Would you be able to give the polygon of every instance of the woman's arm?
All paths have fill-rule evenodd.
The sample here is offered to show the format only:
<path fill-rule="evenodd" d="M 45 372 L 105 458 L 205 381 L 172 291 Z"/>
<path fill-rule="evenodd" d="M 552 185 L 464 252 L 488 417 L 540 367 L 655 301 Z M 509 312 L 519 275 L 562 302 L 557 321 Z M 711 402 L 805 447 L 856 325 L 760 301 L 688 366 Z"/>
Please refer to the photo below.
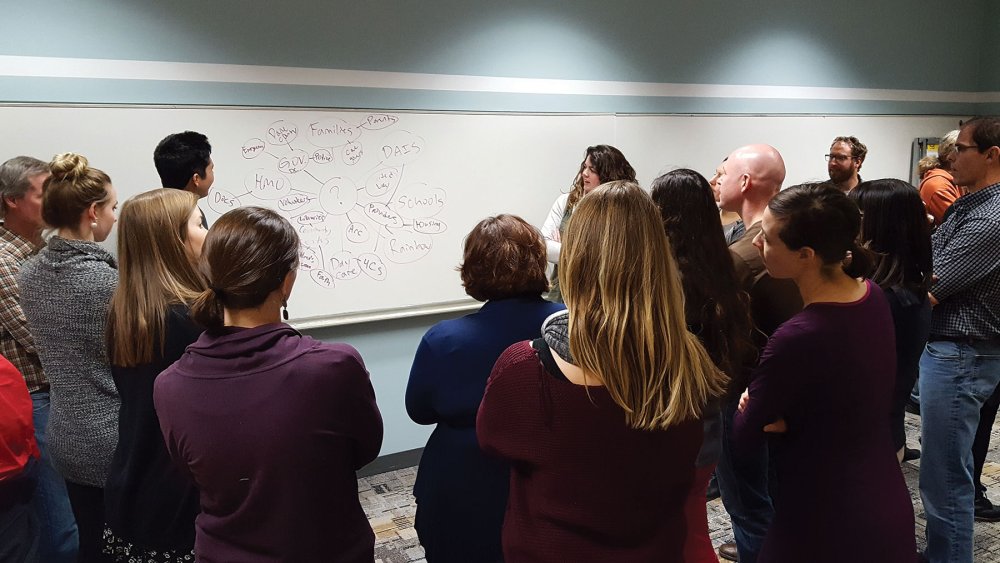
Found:
<path fill-rule="evenodd" d="M 405 394 L 405 405 L 407 413 L 412 420 L 419 424 L 436 424 L 439 420 L 439 414 L 434 407 L 434 378 L 443 369 L 426 334 L 422 339 L 415 354 L 408 381 Z"/>
<path fill-rule="evenodd" d="M 546 243 L 547 258 L 549 262 L 558 264 L 561 247 L 561 242 L 559 230 L 567 205 L 569 194 L 563 194 L 556 199 L 542 227 L 542 233 Z"/>

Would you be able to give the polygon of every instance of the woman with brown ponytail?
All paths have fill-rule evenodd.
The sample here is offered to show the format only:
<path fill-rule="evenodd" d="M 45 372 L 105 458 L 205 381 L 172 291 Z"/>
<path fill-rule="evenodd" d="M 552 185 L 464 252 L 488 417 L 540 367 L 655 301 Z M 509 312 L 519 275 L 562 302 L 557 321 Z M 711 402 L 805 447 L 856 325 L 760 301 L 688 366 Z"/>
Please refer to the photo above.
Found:
<path fill-rule="evenodd" d="M 199 510 L 198 493 L 189 476 L 181 472 L 168 456 L 153 405 L 153 387 L 156 377 L 181 356 L 185 348 L 197 339 L 203 329 L 190 319 L 188 307 L 207 287 L 196 266 L 206 233 L 194 193 L 171 189 L 158 189 L 132 197 L 123 204 L 119 221 L 118 253 L 120 281 L 111 301 L 107 339 L 112 375 L 121 399 L 117 444 L 105 485 L 106 551 L 121 563 L 139 560 L 169 563 L 193 560 L 194 520 Z"/>
<path fill-rule="evenodd" d="M 904 563 L 917 561 L 913 508 L 893 447 L 887 418 L 893 402 L 896 367 L 893 320 L 886 297 L 877 284 L 862 278 L 872 272 L 873 254 L 858 244 L 862 216 L 856 204 L 836 188 L 819 184 L 794 186 L 777 194 L 767 205 L 755 243 L 771 277 L 794 280 L 801 294 L 805 308 L 780 326 L 769 339 L 734 420 L 734 440 L 737 451 L 753 450 L 770 434 L 777 485 L 773 495 L 775 514 L 758 559 L 760 563 L 869 561 Z"/>
<path fill-rule="evenodd" d="M 50 384 L 51 410 L 46 435 L 54 466 L 66 481 L 70 502 L 79 531 L 79 559 L 84 562 L 103 561 L 102 540 L 104 521 L 103 487 L 117 439 L 119 400 L 105 351 L 105 333 L 109 302 L 119 279 L 115 258 L 98 244 L 108 237 L 115 222 L 116 192 L 107 174 L 89 166 L 86 157 L 67 152 L 56 156 L 50 165 L 52 174 L 44 186 L 42 216 L 45 223 L 56 231 L 42 251 L 23 265 L 19 277 L 21 305 L 35 340 L 43 368 Z"/>
<path fill-rule="evenodd" d="M 355 472 L 378 455 L 382 439 L 382 423 L 368 375 L 359 353 L 349 345 L 318 342 L 280 321 L 295 281 L 299 249 L 298 235 L 287 220 L 269 209 L 246 207 L 227 212 L 213 225 L 204 242 L 200 266 L 209 286 L 192 305 L 192 317 L 207 330 L 154 384 L 154 403 L 169 455 L 189 472 L 200 491 L 201 514 L 196 517 L 195 553 L 199 561 L 297 562 L 302 561 L 372 562 L 374 555 L 374 534 L 358 501 Z"/>

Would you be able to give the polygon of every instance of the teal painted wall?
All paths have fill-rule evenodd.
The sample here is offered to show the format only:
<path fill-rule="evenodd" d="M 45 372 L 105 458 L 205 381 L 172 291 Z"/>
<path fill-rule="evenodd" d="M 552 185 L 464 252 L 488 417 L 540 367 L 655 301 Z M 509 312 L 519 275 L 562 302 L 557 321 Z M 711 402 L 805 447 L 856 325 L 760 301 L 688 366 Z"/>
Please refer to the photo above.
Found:
<path fill-rule="evenodd" d="M 223 63 L 500 76 L 693 83 L 717 83 L 917 89 L 972 90 L 979 86 L 979 64 L 975 57 L 955 56 L 983 43 L 986 32 L 982 10 L 990 0 L 952 3 L 943 11 L 936 0 L 843 0 L 835 4 L 777 0 L 762 2 L 709 0 L 693 3 L 622 0 L 468 2 L 463 0 L 356 2 L 313 0 L 270 2 L 176 0 L 169 2 L 106 0 L 49 0 L 15 3 L 5 8 L 5 20 L 22 23 L 4 32 L 0 54 Z M 927 38 L 950 38 L 945 49 L 927 49 Z M 921 64 L 900 64 L 919 56 Z"/>
<path fill-rule="evenodd" d="M 952 3 L 943 11 L 936 0 L 844 0 L 834 5 L 780 0 L 760 1 L 707 0 L 698 3 L 586 0 L 539 2 L 520 0 L 491 3 L 444 0 L 432 4 L 411 1 L 359 2 L 296 0 L 281 2 L 196 1 L 44 0 L 5 7 L 5 21 L 14 22 L 0 38 L 0 54 L 37 56 L 233 64 L 532 78 L 695 84 L 721 84 L 955 91 L 1000 90 L 997 56 L 968 56 L 987 45 L 1000 50 L 999 8 L 994 0 Z M 805 100 L 643 96 L 582 96 L 316 86 L 169 81 L 95 80 L 0 78 L 0 102 L 86 102 L 363 107 L 427 110 L 724 113 L 788 113 L 969 114 L 979 109 L 974 103 L 841 100 Z"/>
<path fill-rule="evenodd" d="M 983 19 L 988 30 L 981 47 L 982 58 L 981 63 L 981 91 L 1000 92 L 1000 2 L 994 0 L 986 2 L 986 15 Z M 1000 98 L 992 104 L 991 113 L 1000 113 Z"/>

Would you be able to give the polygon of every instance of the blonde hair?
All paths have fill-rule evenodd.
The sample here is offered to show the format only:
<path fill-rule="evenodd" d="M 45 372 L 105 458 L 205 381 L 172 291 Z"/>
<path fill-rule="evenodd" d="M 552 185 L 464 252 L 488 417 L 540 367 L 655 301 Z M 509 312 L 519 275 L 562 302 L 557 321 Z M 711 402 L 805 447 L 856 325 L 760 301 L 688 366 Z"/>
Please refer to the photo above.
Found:
<path fill-rule="evenodd" d="M 157 189 L 134 196 L 123 204 L 119 218 L 118 257 L 119 282 L 110 303 L 107 339 L 112 365 L 130 367 L 153 361 L 157 353 L 163 354 L 165 340 L 165 322 L 170 304 L 191 304 L 207 286 L 195 265 L 196 257 L 190 256 L 186 246 L 188 222 L 197 205 L 198 196 L 189 192 L 173 189 Z"/>
<path fill-rule="evenodd" d="M 952 130 L 944 135 L 939 142 L 938 153 L 938 159 L 943 161 L 945 159 L 954 151 L 957 140 L 959 134 L 959 130 Z"/>
<path fill-rule="evenodd" d="M 50 164 L 51 176 L 45 181 L 42 209 L 42 218 L 50 228 L 76 228 L 80 221 L 81 215 L 93 204 L 103 205 L 109 202 L 110 194 L 107 188 L 111 181 L 110 177 L 103 171 L 90 167 L 87 158 L 75 153 L 63 153 L 55 156 Z"/>
<path fill-rule="evenodd" d="M 718 370 L 696 337 L 687 330 L 681 281 L 657 207 L 648 194 L 634 182 L 616 181 L 598 187 L 578 204 L 565 234 L 560 263 L 560 280 L 569 315 L 570 348 L 574 360 L 586 375 L 590 374 L 601 380 L 613 400 L 626 411 L 626 422 L 635 429 L 663 429 L 700 416 L 706 402 L 724 393 L 728 377 Z"/>

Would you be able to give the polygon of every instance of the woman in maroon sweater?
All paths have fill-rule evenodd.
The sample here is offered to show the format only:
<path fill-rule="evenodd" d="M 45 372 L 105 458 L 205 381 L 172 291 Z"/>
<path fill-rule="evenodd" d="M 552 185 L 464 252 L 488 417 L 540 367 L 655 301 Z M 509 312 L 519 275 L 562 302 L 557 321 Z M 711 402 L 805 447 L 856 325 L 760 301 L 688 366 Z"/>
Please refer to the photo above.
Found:
<path fill-rule="evenodd" d="M 367 371 L 358 352 L 348 345 L 321 343 L 280 322 L 282 308 L 291 293 L 298 261 L 299 239 L 291 224 L 271 210 L 250 206 L 225 213 L 213 226 L 206 239 L 200 264 L 210 286 L 191 307 L 194 318 L 207 330 L 154 384 L 154 402 L 169 455 L 189 472 L 200 491 L 201 514 L 196 517 L 195 553 L 199 562 L 278 563 L 332 561 L 352 563 L 371 562 L 374 557 L 374 534 L 359 503 L 355 471 L 376 457 L 382 442 L 382 422 Z"/>
<path fill-rule="evenodd" d="M 682 562 L 686 533 L 685 502 L 695 476 L 695 461 L 702 439 L 701 411 L 707 401 L 723 392 L 727 377 L 717 370 L 696 337 L 686 330 L 681 284 L 655 203 L 636 183 L 613 182 L 598 188 L 579 203 L 563 240 L 560 278 L 568 311 L 568 322 L 550 318 L 543 339 L 511 345 L 496 363 L 478 414 L 477 433 L 482 449 L 511 462 L 511 487 L 503 531 L 503 551 L 507 561 L 630 561 Z"/>
<path fill-rule="evenodd" d="M 763 216 L 762 229 L 755 242 L 771 277 L 795 281 L 806 307 L 779 327 L 769 339 L 734 422 L 734 440 L 738 450 L 752 450 L 771 432 L 777 487 L 774 496 L 775 515 L 757 561 L 764 563 L 782 563 L 791 561 L 909 563 L 917 561 L 913 506 L 894 452 L 887 418 L 891 409 L 896 369 L 895 334 L 890 310 L 883 291 L 874 283 L 859 278 L 871 271 L 872 255 L 856 243 L 862 220 L 857 206 L 838 190 L 821 184 L 790 187 L 773 198 Z"/>

